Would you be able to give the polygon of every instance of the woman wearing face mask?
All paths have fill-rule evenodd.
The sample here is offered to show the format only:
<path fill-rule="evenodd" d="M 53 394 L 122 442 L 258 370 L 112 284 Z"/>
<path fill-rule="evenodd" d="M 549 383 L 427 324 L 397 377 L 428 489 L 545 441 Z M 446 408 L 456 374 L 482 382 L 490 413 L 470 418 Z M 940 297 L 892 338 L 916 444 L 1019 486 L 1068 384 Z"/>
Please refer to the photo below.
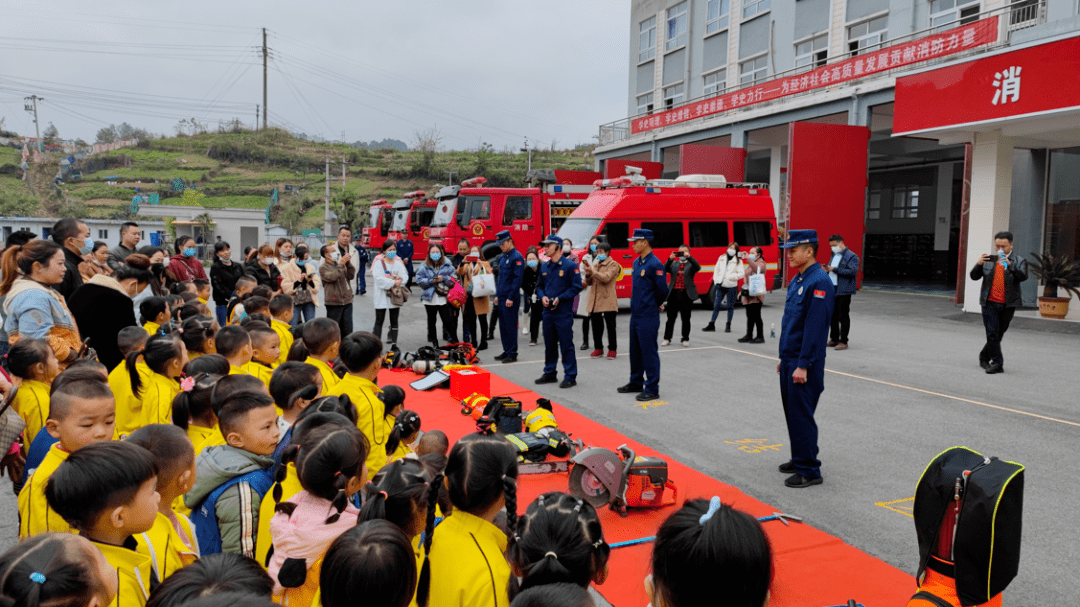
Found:
<path fill-rule="evenodd" d="M 131 303 L 134 296 L 147 287 L 152 277 L 150 259 L 144 255 L 136 254 L 127 257 L 119 267 L 114 277 L 101 274 L 94 275 L 68 298 L 68 306 L 83 338 L 90 338 L 99 359 L 108 369 L 113 369 L 123 361 L 123 355 L 118 348 L 116 336 L 123 329 L 137 324 Z"/>
<path fill-rule="evenodd" d="M 764 343 L 763 332 L 763 324 L 761 313 L 764 296 L 750 297 L 745 289 L 743 293 L 742 302 L 746 310 L 747 328 L 745 336 L 737 340 L 742 343 Z M 745 270 L 745 284 L 749 285 L 749 279 L 751 275 L 759 273 L 764 274 L 766 270 L 766 264 L 763 258 L 763 250 L 755 245 L 750 251 L 746 259 Z M 756 327 L 756 337 L 752 336 Z"/>
<path fill-rule="evenodd" d="M 276 264 L 277 258 L 274 253 L 274 249 L 267 244 L 263 244 L 258 249 L 258 255 L 255 261 L 248 263 L 245 267 L 245 274 L 254 277 L 258 284 L 265 286 L 276 292 L 280 290 L 281 274 Z"/>
<path fill-rule="evenodd" d="M 482 274 L 492 274 L 492 269 L 489 263 L 485 261 L 479 247 L 473 246 L 456 271 L 456 275 L 468 294 L 466 302 L 463 308 L 463 315 L 466 329 L 470 335 L 469 342 L 480 351 L 487 349 L 488 323 L 488 315 L 491 311 L 490 296 L 474 297 L 472 293 L 472 283 L 473 277 Z M 480 326 L 480 338 L 478 343 L 476 329 L 478 319 Z"/>
<path fill-rule="evenodd" d="M 294 308 L 293 316 L 290 325 L 295 327 L 302 323 L 315 318 L 317 307 L 319 303 L 318 294 L 321 287 L 321 280 L 314 262 L 310 257 L 307 245 L 301 243 L 295 249 L 295 259 L 279 265 L 282 278 L 281 288 L 284 294 L 293 298 Z"/>
<path fill-rule="evenodd" d="M 526 253 L 526 267 L 524 271 L 522 287 L 525 297 L 525 309 L 529 316 L 528 328 L 523 330 L 523 334 L 527 331 L 530 336 L 529 346 L 536 346 L 542 319 L 543 304 L 534 296 L 540 272 L 540 261 L 537 246 L 530 246 Z"/>
<path fill-rule="evenodd" d="M 276 241 L 274 249 L 274 263 L 279 267 L 292 261 L 294 253 L 294 244 L 287 239 L 282 237 Z"/>
<path fill-rule="evenodd" d="M 108 253 L 108 249 L 106 243 L 99 241 L 95 241 L 91 253 L 87 256 L 87 260 L 79 264 L 79 271 L 85 283 L 96 275 L 112 276 L 113 270 L 107 265 Z"/>
<path fill-rule="evenodd" d="M 583 279 L 584 288 L 577 298 L 576 302 L 575 315 L 582 319 L 582 343 L 579 350 L 587 350 L 589 347 L 589 331 L 591 324 L 590 315 L 588 309 L 588 305 L 590 293 L 590 288 L 584 279 L 586 275 L 586 270 L 594 264 L 597 251 L 597 247 L 601 241 L 598 236 L 593 236 L 589 241 L 579 263 L 579 270 Z"/>
<path fill-rule="evenodd" d="M 177 238 L 175 245 L 176 254 L 167 265 L 168 273 L 175 282 L 199 280 L 209 280 L 202 263 L 197 257 L 197 252 L 195 240 L 189 236 L 182 236 Z"/>
<path fill-rule="evenodd" d="M 449 309 L 453 306 L 448 303 L 444 291 L 453 283 L 455 271 L 450 260 L 446 259 L 441 245 L 431 245 L 428 254 L 416 275 L 417 284 L 423 289 L 421 296 L 427 315 L 427 341 L 438 348 L 438 334 L 436 330 L 436 318 L 441 317 L 444 330 L 450 334 L 452 344 L 457 341 L 456 326 L 452 326 L 452 317 Z M 471 264 L 468 254 L 459 268 L 470 268 Z"/>
<path fill-rule="evenodd" d="M 615 359 L 617 355 L 616 320 L 618 309 L 616 290 L 616 284 L 622 272 L 622 266 L 610 256 L 611 246 L 607 243 L 598 243 L 596 251 L 595 260 L 584 274 L 585 280 L 590 286 L 586 306 L 593 331 L 595 349 L 590 358 L 600 358 L 603 354 L 603 339 L 606 325 L 608 339 L 607 359 Z"/>
<path fill-rule="evenodd" d="M 215 258 L 210 270 L 210 278 L 216 315 L 220 326 L 224 326 L 226 322 L 226 314 L 227 306 L 234 293 L 237 281 L 244 273 L 244 268 L 242 264 L 232 260 L 231 246 L 225 241 L 219 241 L 214 244 Z"/>
<path fill-rule="evenodd" d="M 393 287 L 403 285 L 408 279 L 408 273 L 403 263 L 397 256 L 396 245 L 393 240 L 388 239 L 382 245 L 381 252 L 372 263 L 373 295 L 373 304 L 375 312 L 375 321 L 372 331 L 377 337 L 382 338 L 382 327 L 389 310 L 390 324 L 387 336 L 387 344 L 396 343 L 400 307 L 393 304 L 388 293 Z"/>
<path fill-rule="evenodd" d="M 728 245 L 727 253 L 721 255 L 716 262 L 713 274 L 713 283 L 715 287 L 714 302 L 712 316 L 710 321 L 703 331 L 710 332 L 715 331 L 715 322 L 721 308 L 726 306 L 727 312 L 727 319 L 725 332 L 730 333 L 732 320 L 734 312 L 734 304 L 739 282 L 745 276 L 745 267 L 738 255 L 738 243 L 733 242 Z"/>

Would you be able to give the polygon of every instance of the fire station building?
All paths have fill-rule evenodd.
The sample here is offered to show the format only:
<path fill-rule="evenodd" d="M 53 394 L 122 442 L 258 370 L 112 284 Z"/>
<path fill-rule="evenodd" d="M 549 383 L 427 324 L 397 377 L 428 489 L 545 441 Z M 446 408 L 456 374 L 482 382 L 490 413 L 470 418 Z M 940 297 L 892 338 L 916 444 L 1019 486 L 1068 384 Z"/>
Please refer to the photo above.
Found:
<path fill-rule="evenodd" d="M 863 260 L 863 280 L 878 284 L 897 284 L 952 293 L 967 311 L 978 311 L 979 285 L 965 276 L 980 254 L 992 251 L 995 232 L 1012 230 L 1017 253 L 1029 258 L 1032 251 L 1080 258 L 1080 21 L 1079 0 L 755 0 L 631 0 L 628 117 L 600 126 L 597 168 L 611 177 L 635 162 L 657 177 L 696 173 L 724 173 L 728 180 L 769 183 L 780 226 L 817 228 L 822 238 L 838 232 Z M 1039 285 L 1033 277 L 1023 284 L 1024 305 L 1035 305 Z M 1080 318 L 1080 304 L 1073 302 L 1069 318 Z"/>

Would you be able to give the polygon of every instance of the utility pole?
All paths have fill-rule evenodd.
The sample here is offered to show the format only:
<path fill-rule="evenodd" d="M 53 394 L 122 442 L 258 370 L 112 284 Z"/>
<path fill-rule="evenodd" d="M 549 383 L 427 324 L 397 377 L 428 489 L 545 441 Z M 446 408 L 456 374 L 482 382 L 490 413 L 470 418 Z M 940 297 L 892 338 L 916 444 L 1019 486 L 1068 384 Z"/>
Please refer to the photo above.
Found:
<path fill-rule="evenodd" d="M 267 64 L 268 60 L 267 37 L 267 32 L 266 28 L 262 28 L 263 46 L 262 45 L 263 63 L 263 129 L 267 128 L 268 109 L 267 100 Z"/>
<path fill-rule="evenodd" d="M 529 148 L 527 137 L 525 140 L 525 147 L 519 150 L 528 154 L 528 166 L 527 170 L 531 172 L 531 155 L 533 151 L 537 151 L 533 148 Z"/>
<path fill-rule="evenodd" d="M 324 215 L 324 231 L 327 236 L 328 237 L 332 236 L 331 230 L 330 213 L 330 172 L 329 155 L 326 156 L 325 173 L 325 192 Z"/>
<path fill-rule="evenodd" d="M 345 190 L 347 172 L 346 171 L 346 160 L 344 156 L 342 158 L 342 192 L 346 191 Z"/>
<path fill-rule="evenodd" d="M 256 106 L 256 115 L 255 128 L 254 130 L 258 131 L 259 129 L 259 123 L 260 107 L 258 103 Z"/>
<path fill-rule="evenodd" d="M 34 95 L 24 98 L 24 100 L 29 102 L 24 105 L 24 109 L 29 112 L 33 113 L 39 151 L 43 150 L 40 134 L 40 128 L 38 119 L 37 104 L 39 100 L 43 101 L 45 99 Z"/>
<path fill-rule="evenodd" d="M 457 174 L 459 172 L 455 171 L 451 171 L 447 170 L 449 171 L 444 171 L 448 174 L 449 182 L 449 186 L 453 186 L 453 176 Z"/>

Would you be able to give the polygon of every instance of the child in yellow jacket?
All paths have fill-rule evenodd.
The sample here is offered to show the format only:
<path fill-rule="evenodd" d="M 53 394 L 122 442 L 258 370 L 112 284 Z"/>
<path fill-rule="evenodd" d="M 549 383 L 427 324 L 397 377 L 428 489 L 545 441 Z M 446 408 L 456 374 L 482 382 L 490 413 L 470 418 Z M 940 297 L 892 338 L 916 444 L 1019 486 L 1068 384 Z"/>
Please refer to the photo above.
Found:
<path fill-rule="evenodd" d="M 339 394 L 333 390 L 340 380 L 333 370 L 331 363 L 339 354 L 339 349 L 342 343 L 342 337 L 340 328 L 336 322 L 328 318 L 317 318 L 306 323 L 303 328 L 301 339 L 293 344 L 294 355 L 293 359 L 298 360 L 297 355 L 305 358 L 305 362 L 318 368 L 323 378 L 323 391 L 327 394 Z"/>
<path fill-rule="evenodd" d="M 278 333 L 280 340 L 280 351 L 275 367 L 285 362 L 295 339 L 291 331 L 291 324 L 294 313 L 293 299 L 287 295 L 281 294 L 271 298 L 269 310 L 272 318 L 271 328 Z"/>
<path fill-rule="evenodd" d="M 131 375 L 124 360 L 108 374 L 108 382 L 116 403 L 115 438 L 120 438 L 132 432 L 141 425 L 142 401 L 136 397 L 131 388 Z M 138 327 L 128 327 L 121 330 L 117 337 L 117 344 L 121 353 L 125 358 L 133 352 L 142 351 L 149 336 L 144 330 Z M 135 369 L 143 385 L 148 384 L 152 372 L 140 355 L 136 360 Z"/>
<path fill-rule="evenodd" d="M 153 335 L 147 341 L 143 349 L 130 353 L 124 361 L 129 374 L 132 392 L 141 403 L 140 426 L 158 423 L 171 423 L 171 407 L 173 399 L 180 391 L 179 379 L 188 360 L 186 348 L 181 340 L 172 335 Z M 137 361 L 140 355 L 152 373 L 145 383 L 137 370 Z"/>
<path fill-rule="evenodd" d="M 12 346 L 6 357 L 6 367 L 12 375 L 21 379 L 22 383 L 17 389 L 11 407 L 22 417 L 26 424 L 24 432 L 24 454 L 46 424 L 50 410 L 50 385 L 59 372 L 59 364 L 53 350 L 44 339 L 23 339 Z"/>
<path fill-rule="evenodd" d="M 86 538 L 68 533 L 51 533 L 41 535 L 18 542 L 0 556 L 0 579 L 8 580 L 4 587 L 4 597 L 12 605 L 109 605 L 116 595 L 118 587 L 115 573 L 101 552 Z"/>
<path fill-rule="evenodd" d="M 374 382 L 378 375 L 382 362 L 382 342 L 373 333 L 357 332 L 346 337 L 336 349 L 348 372 L 339 381 L 328 389 L 324 383 L 324 390 L 331 395 L 347 395 L 357 411 L 357 425 L 367 438 L 369 445 L 369 451 L 367 463 L 369 480 L 387 463 L 386 447 L 389 431 L 384 420 L 387 413 L 387 404 L 380 398 L 382 391 Z M 307 325 L 305 325 L 305 340 L 307 336 Z"/>

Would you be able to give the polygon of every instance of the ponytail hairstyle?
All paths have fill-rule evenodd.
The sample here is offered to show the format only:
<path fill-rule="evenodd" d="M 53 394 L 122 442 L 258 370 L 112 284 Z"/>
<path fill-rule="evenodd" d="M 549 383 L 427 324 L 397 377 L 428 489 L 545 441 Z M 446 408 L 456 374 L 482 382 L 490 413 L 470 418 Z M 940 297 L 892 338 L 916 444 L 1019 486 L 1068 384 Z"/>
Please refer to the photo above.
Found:
<path fill-rule="evenodd" d="M 275 584 L 266 571 L 252 558 L 232 553 L 204 554 L 200 559 L 168 576 L 151 592 L 146 607 L 173 607 L 190 606 L 198 599 L 208 597 L 230 597 L 232 601 L 222 604 L 234 607 L 244 607 L 245 603 L 238 601 L 239 597 L 246 597 L 252 600 L 269 601 Z M 255 603 L 261 607 L 265 603 Z"/>
<path fill-rule="evenodd" d="M 413 599 L 417 581 L 416 560 L 409 538 L 396 526 L 384 520 L 370 520 L 350 529 L 335 539 L 325 554 L 319 580 L 323 607 L 351 607 L 357 604 L 358 597 L 363 597 L 363 603 L 385 607 L 407 607 Z"/>
<path fill-rule="evenodd" d="M 384 406 L 383 417 L 391 416 L 394 409 L 399 406 L 403 406 L 406 394 L 401 386 L 390 385 L 383 388 L 381 393 L 378 395 Z"/>
<path fill-rule="evenodd" d="M 740 606 L 760 606 L 766 601 L 773 574 L 771 547 L 760 523 L 748 514 L 721 503 L 717 496 L 710 501 L 702 499 L 687 500 L 682 508 L 670 515 L 658 530 L 652 553 L 652 566 L 654 593 L 660 603 L 668 607 L 688 607 L 716 602 L 716 588 L 724 588 L 726 604 Z"/>
<path fill-rule="evenodd" d="M 51 240 L 35 239 L 23 245 L 13 245 L 6 248 L 0 260 L 0 272 L 4 276 L 0 286 L 0 296 L 8 295 L 14 282 L 20 275 L 27 276 L 31 274 L 35 262 L 47 267 L 51 259 L 61 249 L 60 245 Z"/>
<path fill-rule="evenodd" d="M 0 556 L 0 607 L 83 607 L 97 597 L 106 605 L 113 599 L 98 571 L 98 561 L 103 558 L 90 541 L 80 536 L 66 533 L 48 533 L 28 538 L 15 544 Z"/>
<path fill-rule="evenodd" d="M 194 378 L 194 384 L 190 391 L 182 391 L 172 400 L 172 423 L 184 430 L 188 430 L 190 421 L 206 419 L 216 421 L 213 409 L 211 405 L 214 386 L 225 376 L 203 372 L 188 376 Z"/>
<path fill-rule="evenodd" d="M 393 453 L 399 446 L 402 438 L 414 435 L 421 430 L 421 420 L 419 415 L 415 412 L 407 410 L 403 410 L 397 417 L 390 434 L 387 439 L 385 447 L 388 454 Z"/>
<path fill-rule="evenodd" d="M 414 517 L 416 512 L 425 513 L 424 526 L 426 527 L 426 515 L 428 511 L 434 512 L 433 496 L 437 499 L 443 478 L 441 474 L 435 473 L 418 460 L 402 458 L 384 466 L 363 489 L 364 497 L 358 523 L 370 520 L 385 519 L 399 527 L 407 536 L 412 537 L 419 534 L 419 530 L 414 528 Z"/>
<path fill-rule="evenodd" d="M 366 440 L 362 432 L 354 425 L 350 427 L 333 427 L 323 426 L 308 433 L 296 454 L 297 477 L 303 489 L 311 495 L 330 501 L 334 512 L 325 520 L 326 525 L 336 523 L 348 504 L 349 496 L 345 490 L 350 479 L 364 476 L 363 471 L 368 451 Z M 276 504 L 276 510 L 291 515 L 296 505 L 290 502 Z"/>
<path fill-rule="evenodd" d="M 594 507 L 582 499 L 560 492 L 544 493 L 530 504 L 518 522 L 517 532 L 509 541 L 507 553 L 510 560 L 522 574 L 520 590 L 554 583 L 572 583 L 585 588 L 605 571 L 611 547 L 605 542 L 600 521 Z M 515 584 L 512 579 L 511 594 L 516 594 Z"/>
<path fill-rule="evenodd" d="M 35 378 L 30 377 L 34 372 L 32 368 L 39 363 L 47 366 L 49 356 L 52 351 L 51 347 L 45 339 L 22 339 L 12 346 L 4 359 L 4 366 L 10 374 L 26 380 Z"/>
<path fill-rule="evenodd" d="M 159 314 L 168 312 L 168 305 L 165 298 L 154 296 L 146 299 L 141 302 L 139 307 L 140 319 L 140 324 L 145 324 L 152 321 L 156 322 L 156 319 Z"/>
<path fill-rule="evenodd" d="M 199 315 L 185 319 L 180 327 L 180 335 L 189 353 L 194 352 L 205 354 L 216 353 L 216 349 L 207 350 L 207 342 L 215 336 L 218 329 L 217 322 L 210 317 Z"/>
<path fill-rule="evenodd" d="M 312 415 L 316 413 L 337 413 L 347 418 L 355 425 L 358 418 L 358 411 L 348 395 L 344 394 L 336 396 L 324 396 L 315 400 L 298 415 L 298 421 L 308 415 Z M 314 397 L 316 391 L 313 391 L 309 394 Z"/>
<path fill-rule="evenodd" d="M 516 498 L 518 468 L 517 453 L 502 436 L 471 434 L 460 439 L 451 450 L 446 466 L 445 475 L 451 502 L 455 508 L 470 513 L 479 512 L 490 507 L 503 497 L 505 502 L 508 539 L 512 539 L 513 534 L 518 525 Z M 419 607 L 427 607 L 430 589 L 430 553 L 434 528 L 434 507 L 428 511 L 428 521 L 425 529 L 424 542 L 425 555 L 416 595 Z"/>
<path fill-rule="evenodd" d="M 518 594 L 511 602 L 510 607 L 595 607 L 596 604 L 590 595 L 587 589 L 572 583 L 557 583 L 540 586 L 535 586 Z"/>
<path fill-rule="evenodd" d="M 296 461 L 300 448 L 310 433 L 321 427 L 344 428 L 355 427 L 356 423 L 337 413 L 317 412 L 300 419 L 293 425 L 290 443 L 283 450 L 280 463 L 275 470 L 275 482 L 271 494 L 276 504 L 280 504 L 283 492 L 282 484 L 287 477 L 287 465 Z"/>
<path fill-rule="evenodd" d="M 176 336 L 158 334 L 150 337 L 142 349 L 131 352 L 126 358 L 125 363 L 129 375 L 133 394 L 139 395 L 142 385 L 142 381 L 136 367 L 137 359 L 141 355 L 149 368 L 155 373 L 162 374 L 168 364 L 174 359 L 183 355 L 183 344 Z"/>

